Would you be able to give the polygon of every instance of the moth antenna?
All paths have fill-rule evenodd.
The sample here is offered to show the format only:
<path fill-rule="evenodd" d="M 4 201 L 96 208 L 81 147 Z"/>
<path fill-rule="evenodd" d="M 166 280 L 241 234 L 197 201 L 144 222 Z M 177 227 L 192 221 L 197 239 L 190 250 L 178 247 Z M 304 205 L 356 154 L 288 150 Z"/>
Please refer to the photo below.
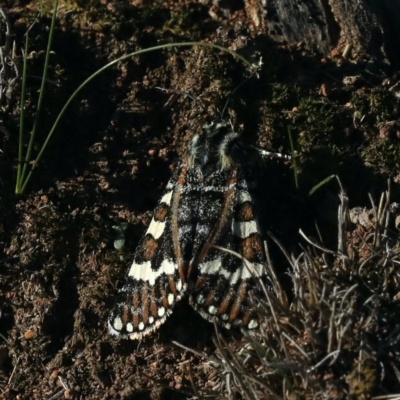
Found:
<path fill-rule="evenodd" d="M 248 78 L 242 82 L 237 86 L 236 87 L 230 94 L 227 100 L 221 113 L 221 119 L 223 119 L 223 116 L 225 112 L 229 102 L 235 92 L 243 85 L 248 82 L 251 78 Z"/>
<path fill-rule="evenodd" d="M 292 158 L 292 156 L 276 152 L 271 152 L 260 148 L 256 146 L 250 145 L 249 147 L 257 151 L 261 156 L 271 158 L 278 158 L 286 160 L 291 160 Z"/>
<path fill-rule="evenodd" d="M 189 97 L 192 100 L 201 107 L 203 111 L 206 111 L 205 107 L 204 107 L 195 95 L 188 92 L 183 91 L 174 89 L 168 89 L 160 87 L 155 87 L 156 89 L 167 92 L 175 93 Z"/>

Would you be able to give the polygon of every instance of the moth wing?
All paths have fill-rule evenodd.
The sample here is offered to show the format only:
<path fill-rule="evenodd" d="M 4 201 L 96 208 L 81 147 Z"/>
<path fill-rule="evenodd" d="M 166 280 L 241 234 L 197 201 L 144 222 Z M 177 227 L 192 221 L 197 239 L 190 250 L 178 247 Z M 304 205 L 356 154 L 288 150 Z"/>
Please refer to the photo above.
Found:
<path fill-rule="evenodd" d="M 233 168 L 223 173 L 219 171 L 210 176 L 209 182 L 204 186 L 210 188 L 203 192 L 201 201 L 207 213 L 199 216 L 199 225 L 211 226 L 203 237 L 196 237 L 195 242 L 203 244 L 198 248 L 196 256 L 192 261 L 192 268 L 195 281 L 190 300 L 193 307 L 200 312 L 204 318 L 211 321 L 215 319 L 229 329 L 233 325 L 253 329 L 259 325 L 257 316 L 249 303 L 249 291 L 257 287 L 257 280 L 263 278 L 266 274 L 266 257 L 258 221 L 255 214 L 252 199 L 248 189 L 247 182 L 240 168 Z M 239 253 L 247 262 L 237 256 L 213 247 L 217 246 Z M 202 232 L 206 229 L 197 229 Z"/>
<path fill-rule="evenodd" d="M 186 273 L 185 252 L 179 241 L 179 228 L 181 221 L 190 218 L 192 210 L 196 208 L 196 199 L 191 199 L 194 203 L 189 207 L 189 199 L 182 200 L 181 195 L 188 181 L 196 181 L 197 177 L 193 170 L 189 174 L 185 163 L 182 163 L 168 183 L 164 192 L 154 212 L 149 227 L 138 245 L 133 262 L 127 273 L 124 284 L 117 294 L 115 305 L 109 316 L 108 325 L 111 334 L 138 339 L 156 330 L 167 318 L 176 302 L 182 298 L 187 286 L 185 280 Z M 191 232 L 187 232 L 183 242 L 191 242 L 190 237 Z M 179 211 L 181 205 L 185 212 Z"/>

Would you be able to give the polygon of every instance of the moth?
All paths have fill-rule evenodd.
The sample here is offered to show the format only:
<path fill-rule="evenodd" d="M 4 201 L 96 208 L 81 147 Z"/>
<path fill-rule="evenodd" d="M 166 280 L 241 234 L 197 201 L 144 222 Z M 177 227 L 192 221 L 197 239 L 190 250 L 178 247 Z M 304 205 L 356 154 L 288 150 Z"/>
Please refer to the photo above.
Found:
<path fill-rule="evenodd" d="M 253 330 L 259 323 L 258 318 L 249 301 L 249 291 L 257 287 L 257 280 L 267 277 L 267 261 L 259 225 L 255 212 L 246 177 L 244 165 L 249 150 L 240 141 L 239 137 L 223 119 L 204 126 L 201 133 L 192 138 L 186 155 L 176 169 L 158 203 L 149 226 L 138 246 L 124 284 L 117 294 L 116 302 L 108 321 L 110 334 L 139 340 L 157 329 L 172 312 L 175 304 L 187 295 L 190 303 L 206 320 L 216 321 L 227 328 L 238 326 Z M 239 253 L 241 257 L 228 252 L 224 248 Z"/>

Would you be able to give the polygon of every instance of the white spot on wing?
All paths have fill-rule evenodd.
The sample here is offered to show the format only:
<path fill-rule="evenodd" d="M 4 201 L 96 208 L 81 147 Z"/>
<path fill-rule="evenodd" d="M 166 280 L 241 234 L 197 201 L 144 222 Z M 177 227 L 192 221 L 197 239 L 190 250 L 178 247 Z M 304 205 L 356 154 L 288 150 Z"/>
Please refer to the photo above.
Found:
<path fill-rule="evenodd" d="M 204 295 L 200 294 L 199 294 L 196 299 L 198 304 L 203 304 L 205 299 Z"/>
<path fill-rule="evenodd" d="M 218 311 L 216 307 L 214 306 L 210 306 L 208 309 L 208 310 L 211 315 L 215 315 L 217 312 Z"/>
<path fill-rule="evenodd" d="M 182 289 L 182 282 L 180 278 L 176 283 L 176 288 L 178 292 L 179 290 L 179 293 Z"/>
<path fill-rule="evenodd" d="M 169 193 L 164 194 L 160 201 L 160 203 L 164 203 L 168 205 L 170 205 L 172 197 L 173 192 L 172 190 L 168 192 Z"/>
<path fill-rule="evenodd" d="M 243 203 L 247 201 L 252 201 L 250 194 L 246 191 L 240 190 L 237 194 L 237 204 L 239 204 Z"/>
<path fill-rule="evenodd" d="M 120 331 L 121 330 L 123 326 L 121 318 L 117 317 L 116 319 L 115 317 L 113 324 L 113 328 L 117 330 L 118 331 Z"/>
<path fill-rule="evenodd" d="M 148 228 L 146 233 L 147 233 L 151 234 L 154 238 L 156 240 L 160 238 L 164 231 L 165 225 L 166 224 L 165 221 L 157 221 L 152 218 L 151 222 Z"/>
<path fill-rule="evenodd" d="M 164 316 L 165 312 L 165 308 L 164 307 L 160 307 L 158 310 L 158 314 L 160 317 Z"/>
<path fill-rule="evenodd" d="M 215 259 L 210 261 L 199 264 L 199 268 L 202 274 L 207 274 L 214 275 L 218 274 L 221 269 L 222 261 L 219 257 Z"/>
<path fill-rule="evenodd" d="M 142 337 L 142 334 L 136 333 L 131 334 L 129 337 L 132 341 L 133 340 L 138 339 Z"/>
<path fill-rule="evenodd" d="M 140 331 L 144 330 L 145 326 L 143 322 L 140 322 L 138 326 L 138 328 Z"/>
<path fill-rule="evenodd" d="M 159 270 L 153 270 L 151 267 L 151 261 L 148 261 L 142 264 L 133 263 L 131 267 L 128 275 L 134 279 L 139 280 L 148 281 L 150 285 L 154 285 L 157 278 L 163 274 L 170 275 L 174 274 L 177 267 L 175 263 L 169 260 L 165 259 L 161 264 Z"/>
<path fill-rule="evenodd" d="M 151 316 L 149 318 L 149 323 L 152 324 L 154 323 L 154 318 L 155 317 Z"/>
<path fill-rule="evenodd" d="M 199 269 L 201 274 L 210 275 L 220 275 L 226 278 L 233 285 L 242 279 L 246 280 L 252 277 L 259 277 L 265 275 L 265 265 L 258 263 L 252 263 L 248 262 L 248 267 L 243 263 L 242 267 L 237 269 L 234 273 L 232 273 L 221 267 L 222 262 L 220 257 L 216 259 L 199 264 Z"/>
<path fill-rule="evenodd" d="M 173 274 L 177 268 L 177 265 L 173 262 L 167 259 L 164 259 L 161 265 L 161 270 L 166 274 Z"/>
<path fill-rule="evenodd" d="M 257 223 L 255 220 L 243 222 L 233 220 L 232 225 L 232 230 L 235 235 L 243 239 L 249 237 L 251 234 L 259 232 L 259 228 Z"/>
<path fill-rule="evenodd" d="M 174 296 L 171 292 L 169 295 L 168 293 L 168 304 L 171 305 L 174 301 Z"/>
<path fill-rule="evenodd" d="M 204 192 L 218 192 L 225 193 L 226 191 L 231 189 L 235 187 L 237 183 L 233 183 L 227 186 L 212 186 L 214 185 L 200 187 L 199 189 L 200 189 Z"/>
<path fill-rule="evenodd" d="M 126 328 L 127 332 L 131 332 L 133 331 L 133 327 L 132 323 L 127 323 Z"/>

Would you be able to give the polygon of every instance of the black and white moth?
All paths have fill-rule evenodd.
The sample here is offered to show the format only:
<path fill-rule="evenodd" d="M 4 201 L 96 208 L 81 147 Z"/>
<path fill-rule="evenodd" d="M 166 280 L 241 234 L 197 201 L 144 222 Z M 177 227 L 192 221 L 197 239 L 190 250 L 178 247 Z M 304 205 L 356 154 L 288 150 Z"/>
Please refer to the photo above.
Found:
<path fill-rule="evenodd" d="M 141 339 L 158 328 L 172 311 L 177 301 L 188 294 L 190 303 L 207 320 L 215 320 L 226 327 L 241 326 L 247 329 L 254 329 L 259 325 L 258 317 L 250 305 L 248 292 L 257 286 L 257 279 L 266 277 L 267 271 L 266 257 L 258 221 L 256 217 L 244 170 L 242 159 L 244 148 L 237 133 L 233 132 L 226 122 L 222 120 L 204 126 L 201 133 L 192 138 L 185 158 L 181 161 L 169 182 L 154 212 L 151 222 L 136 251 L 132 265 L 128 271 L 124 285 L 118 293 L 115 306 L 110 315 L 108 323 L 111 334 L 134 339 Z M 220 248 L 231 249 L 249 261 L 245 263 L 242 259 Z"/>

